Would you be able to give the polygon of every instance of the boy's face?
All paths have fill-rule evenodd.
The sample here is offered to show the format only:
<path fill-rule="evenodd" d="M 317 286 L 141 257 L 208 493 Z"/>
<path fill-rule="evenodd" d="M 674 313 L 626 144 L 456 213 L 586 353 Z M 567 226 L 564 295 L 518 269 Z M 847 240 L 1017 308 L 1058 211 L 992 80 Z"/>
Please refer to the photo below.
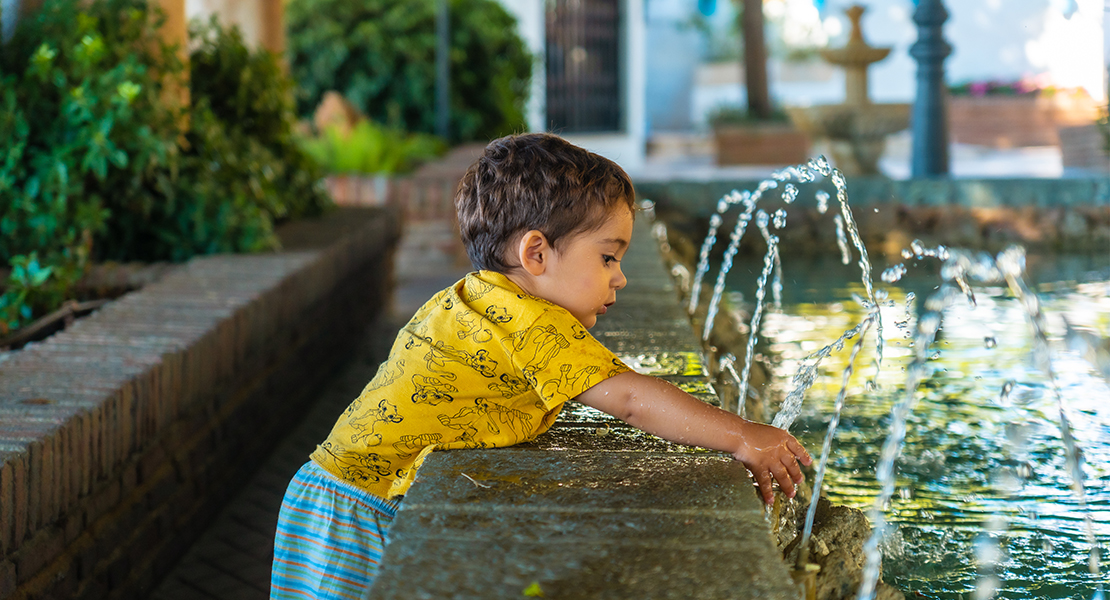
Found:
<path fill-rule="evenodd" d="M 604 313 L 616 300 L 616 291 L 624 287 L 628 281 L 622 272 L 620 261 L 629 247 L 633 226 L 633 217 L 630 210 L 621 207 L 611 213 L 603 226 L 595 230 L 578 234 L 566 240 L 558 251 L 553 253 L 549 267 L 540 279 L 536 295 L 567 309 L 588 329 L 596 324 L 597 316 Z"/>

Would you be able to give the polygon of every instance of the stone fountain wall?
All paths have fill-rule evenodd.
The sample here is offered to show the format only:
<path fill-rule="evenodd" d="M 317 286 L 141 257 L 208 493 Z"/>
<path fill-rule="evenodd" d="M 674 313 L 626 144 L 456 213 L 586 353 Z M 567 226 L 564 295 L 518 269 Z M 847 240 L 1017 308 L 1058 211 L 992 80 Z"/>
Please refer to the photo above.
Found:
<path fill-rule="evenodd" d="M 877 177 L 848 178 L 849 203 L 867 248 L 873 253 L 896 254 L 916 238 L 928 244 L 996 251 L 1012 244 L 1021 244 L 1031 251 L 1110 252 L 1110 178 L 1034 179 L 950 179 L 894 181 Z M 722 196 L 734 190 L 752 190 L 759 181 L 712 180 L 706 181 L 635 182 L 638 195 L 653 200 L 668 223 L 690 237 L 700 240 L 708 229 L 707 221 Z M 836 248 L 835 228 L 829 223 L 838 209 L 832 184 L 828 180 L 800 185 L 799 200 L 790 208 L 787 228 L 777 232 L 783 242 L 783 254 L 822 254 Z M 813 199 L 816 189 L 824 189 L 832 195 L 827 214 L 820 214 Z M 784 205 L 772 190 L 759 205 L 769 213 Z M 741 250 L 763 252 L 760 236 L 747 236 Z M 730 231 L 737 210 L 728 213 L 722 231 Z"/>

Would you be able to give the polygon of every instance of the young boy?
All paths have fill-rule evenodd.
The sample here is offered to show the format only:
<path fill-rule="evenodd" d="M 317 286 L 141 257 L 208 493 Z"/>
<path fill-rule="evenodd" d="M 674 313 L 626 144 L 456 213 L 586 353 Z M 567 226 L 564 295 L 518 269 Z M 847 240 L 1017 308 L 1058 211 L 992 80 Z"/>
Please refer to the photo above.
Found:
<path fill-rule="evenodd" d="M 290 483 L 279 516 L 270 597 L 359 598 L 375 578 L 391 521 L 425 457 L 435 449 L 503 447 L 531 440 L 551 427 L 566 400 L 575 399 L 671 441 L 729 452 L 754 474 L 765 501 L 772 501 L 772 477 L 790 497 L 802 476 L 797 460 L 809 465 L 810 457 L 792 436 L 782 430 L 749 421 L 699 401 L 665 381 L 635 373 L 588 333 L 627 282 L 620 265 L 631 238 L 635 210 L 633 187 L 626 173 L 614 163 L 549 134 L 527 134 L 494 140 L 463 178 L 455 199 L 462 237 L 475 268 L 480 269 L 429 300 L 398 334 L 387 360 Z"/>

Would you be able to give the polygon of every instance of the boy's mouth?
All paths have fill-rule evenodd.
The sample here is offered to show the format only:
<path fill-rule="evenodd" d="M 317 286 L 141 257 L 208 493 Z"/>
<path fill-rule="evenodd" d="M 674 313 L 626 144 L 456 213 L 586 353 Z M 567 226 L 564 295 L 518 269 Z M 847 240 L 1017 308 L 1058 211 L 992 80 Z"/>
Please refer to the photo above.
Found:
<path fill-rule="evenodd" d="M 608 308 L 612 306 L 616 302 L 611 302 L 602 306 L 598 312 L 599 316 L 600 315 L 606 314 Z"/>

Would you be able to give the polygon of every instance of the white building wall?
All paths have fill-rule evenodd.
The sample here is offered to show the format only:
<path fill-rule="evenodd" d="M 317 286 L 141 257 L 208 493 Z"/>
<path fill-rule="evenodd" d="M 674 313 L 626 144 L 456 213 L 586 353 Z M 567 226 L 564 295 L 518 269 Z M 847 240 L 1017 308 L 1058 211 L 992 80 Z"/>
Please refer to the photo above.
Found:
<path fill-rule="evenodd" d="M 1110 63 L 1110 6 L 1103 0 L 943 0 L 949 15 L 943 34 L 955 50 L 945 63 L 948 83 L 993 79 L 1007 81 L 1036 76 L 1044 83 L 1065 87 L 1081 87 L 1097 101 L 1107 102 L 1107 68 Z M 912 102 L 917 65 L 907 52 L 918 36 L 912 17 L 916 4 L 911 0 L 827 0 L 824 15 L 831 46 L 841 46 L 846 40 L 848 22 L 842 11 L 854 3 L 867 7 L 862 22 L 864 37 L 874 46 L 893 48 L 888 58 L 870 67 L 870 97 L 877 102 Z M 842 71 L 814 65 L 800 67 L 772 57 L 769 64 L 771 93 L 777 102 L 790 105 L 833 103 L 844 100 Z M 661 115 L 688 109 L 691 127 L 703 128 L 706 114 L 720 103 L 744 104 L 745 98 L 740 69 L 733 74 L 718 72 L 695 75 L 687 102 L 676 102 L 669 94 L 648 94 L 648 115 Z M 673 39 L 697 9 L 696 0 L 650 0 L 650 33 L 664 31 L 648 41 L 651 77 L 656 77 L 656 64 L 663 66 L 660 76 L 672 69 L 670 65 L 684 63 L 695 65 L 701 60 L 697 47 L 658 42 Z M 717 0 L 717 12 L 709 20 L 723 23 L 734 14 L 730 0 Z M 667 90 L 667 85 L 652 81 L 651 90 Z"/>
<path fill-rule="evenodd" d="M 545 66 L 545 0 L 499 0 L 509 13 L 516 17 L 518 24 L 518 33 L 523 39 L 534 58 L 530 92 L 525 113 L 528 130 L 534 132 L 544 131 L 546 127 L 545 99 L 546 95 Z"/>

